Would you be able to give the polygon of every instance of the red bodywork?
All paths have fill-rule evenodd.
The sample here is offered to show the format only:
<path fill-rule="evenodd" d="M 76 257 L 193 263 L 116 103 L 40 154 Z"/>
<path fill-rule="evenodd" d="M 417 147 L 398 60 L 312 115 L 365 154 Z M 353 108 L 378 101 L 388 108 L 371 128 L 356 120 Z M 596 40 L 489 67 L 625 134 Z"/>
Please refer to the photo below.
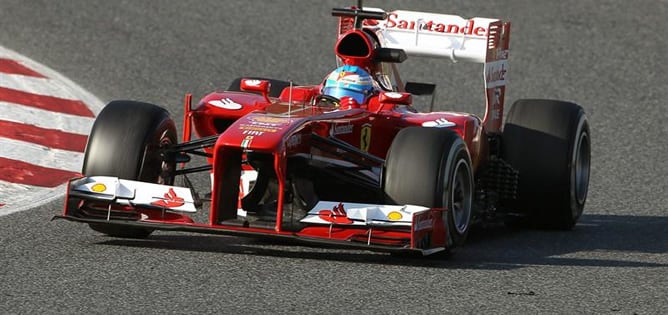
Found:
<path fill-rule="evenodd" d="M 480 119 L 473 115 L 452 112 L 426 113 L 414 112 L 406 101 L 410 101 L 410 95 L 404 92 L 399 99 L 387 97 L 383 92 L 358 108 L 338 109 L 308 105 L 312 98 L 319 93 L 320 85 L 286 88 L 280 97 L 267 100 L 266 96 L 240 92 L 215 92 L 204 97 L 195 109 L 185 114 L 193 120 L 186 120 L 185 130 L 190 130 L 192 124 L 198 136 L 203 137 L 220 134 L 211 152 L 214 156 L 208 160 L 214 166 L 211 209 L 208 224 L 202 227 L 215 227 L 268 234 L 290 235 L 349 241 L 371 239 L 374 244 L 404 246 L 408 240 L 411 248 L 422 248 L 425 237 L 431 238 L 430 247 L 445 246 L 442 209 L 435 209 L 419 216 L 431 218 L 430 227 L 415 232 L 378 229 L 371 232 L 366 229 L 343 227 L 333 229 L 329 226 L 309 226 L 297 232 L 283 230 L 281 220 L 277 220 L 272 231 L 242 227 L 217 225 L 222 221 L 236 217 L 238 200 L 228 196 L 239 196 L 238 190 L 224 194 L 233 185 L 225 185 L 226 163 L 238 163 L 246 150 L 271 154 L 274 160 L 274 168 L 278 177 L 279 192 L 285 191 L 286 162 L 289 157 L 301 154 L 323 154 L 309 144 L 311 134 L 327 137 L 341 126 L 350 126 L 351 132 L 336 137 L 378 158 L 384 158 L 397 132 L 403 128 L 428 123 L 452 122 L 454 126 L 448 127 L 457 131 L 469 147 L 472 160 L 477 165 L 480 161 L 483 139 L 482 134 L 483 130 Z M 211 104 L 211 102 L 226 99 L 243 106 L 238 109 L 226 109 Z M 283 194 L 279 193 L 277 217 L 283 217 Z M 216 128 L 224 121 L 234 122 L 223 131 Z M 371 132 L 368 146 L 364 145 L 363 132 Z"/>
<path fill-rule="evenodd" d="M 448 112 L 421 113 L 413 108 L 411 94 L 404 91 L 402 83 L 395 91 L 381 91 L 359 106 L 346 106 L 343 101 L 337 106 L 320 106 L 313 98 L 320 94 L 321 85 L 293 86 L 284 88 L 279 96 L 270 96 L 271 81 L 266 80 L 242 79 L 237 91 L 214 92 L 205 96 L 193 107 L 190 94 L 186 98 L 185 103 L 183 143 L 190 143 L 193 131 L 198 138 L 217 137 L 214 144 L 204 148 L 212 174 L 211 203 L 207 222 L 196 223 L 189 215 L 152 208 L 101 205 L 97 208 L 98 216 L 74 214 L 78 200 L 68 196 L 63 217 L 77 221 L 165 229 L 250 236 L 295 238 L 308 241 L 331 242 L 375 250 L 403 250 L 428 252 L 435 249 L 445 249 L 448 245 L 444 209 L 432 209 L 414 214 L 412 226 L 403 228 L 354 226 L 346 219 L 345 200 L 339 209 L 321 209 L 322 217 L 331 221 L 330 225 L 307 225 L 297 229 L 284 226 L 287 180 L 290 174 L 289 161 L 293 159 L 346 161 L 349 154 L 354 153 L 358 162 L 376 166 L 382 170 L 383 162 L 395 136 L 401 129 L 412 126 L 449 128 L 456 131 L 467 144 L 474 171 L 486 162 L 488 147 L 486 133 L 499 131 L 505 87 L 500 88 L 501 95 L 491 95 L 494 89 L 487 89 L 487 113 L 496 112 L 495 116 L 485 115 L 485 121 L 471 114 Z M 241 171 L 254 169 L 248 162 L 250 154 L 270 157 L 278 188 L 276 218 L 273 225 L 261 226 L 237 222 L 237 211 L 241 207 L 243 196 L 239 184 Z M 375 54 L 380 44 L 369 32 L 345 26 L 345 17 L 341 22 L 339 39 L 334 50 L 342 63 L 360 66 L 375 74 L 382 70 Z M 488 36 L 490 43 L 489 61 L 508 49 L 509 24 L 492 24 Z M 353 38 L 367 50 L 360 55 L 350 55 L 350 47 L 341 48 Z M 337 147 L 328 151 L 312 142 L 334 139 L 346 150 Z M 126 220 L 112 220 L 117 215 L 123 216 L 125 212 L 133 212 Z M 179 197 L 165 194 L 166 199 Z M 501 102 L 491 102 L 493 97 Z"/>

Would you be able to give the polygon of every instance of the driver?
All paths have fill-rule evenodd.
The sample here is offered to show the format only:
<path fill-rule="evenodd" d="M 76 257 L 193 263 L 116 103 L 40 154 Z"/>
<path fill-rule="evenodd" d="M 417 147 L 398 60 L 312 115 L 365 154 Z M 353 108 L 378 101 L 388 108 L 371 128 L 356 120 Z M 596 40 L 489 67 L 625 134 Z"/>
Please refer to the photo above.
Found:
<path fill-rule="evenodd" d="M 375 89 L 374 83 L 372 77 L 364 70 L 358 66 L 344 65 L 331 72 L 327 77 L 323 85 L 321 94 L 331 96 L 341 100 L 342 105 L 345 103 L 350 103 L 351 107 L 359 107 L 359 105 L 364 104 L 373 93 Z"/>

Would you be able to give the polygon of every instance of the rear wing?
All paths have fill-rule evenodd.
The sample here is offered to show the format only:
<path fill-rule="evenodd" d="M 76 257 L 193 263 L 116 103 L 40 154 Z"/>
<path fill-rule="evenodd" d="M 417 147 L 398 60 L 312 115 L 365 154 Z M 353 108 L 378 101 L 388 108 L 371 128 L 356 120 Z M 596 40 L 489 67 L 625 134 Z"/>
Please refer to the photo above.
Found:
<path fill-rule="evenodd" d="M 428 57 L 449 59 L 453 62 L 468 62 L 484 64 L 483 72 L 486 94 L 487 108 L 484 121 L 488 132 L 500 132 L 504 103 L 506 79 L 508 70 L 507 62 L 509 49 L 510 23 L 498 19 L 477 17 L 468 19 L 455 15 L 399 10 L 386 12 L 386 18 L 382 20 L 365 19 L 362 27 L 372 32 L 377 36 L 381 47 L 403 49 L 408 56 Z M 344 17 L 339 20 L 339 36 L 352 28 L 351 20 Z M 365 7 L 364 11 L 384 12 L 382 9 Z"/>

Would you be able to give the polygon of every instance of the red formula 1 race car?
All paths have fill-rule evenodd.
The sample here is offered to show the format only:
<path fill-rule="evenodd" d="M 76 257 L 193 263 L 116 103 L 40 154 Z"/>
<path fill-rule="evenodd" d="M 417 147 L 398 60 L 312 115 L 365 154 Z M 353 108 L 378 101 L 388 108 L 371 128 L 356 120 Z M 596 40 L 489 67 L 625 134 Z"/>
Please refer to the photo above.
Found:
<path fill-rule="evenodd" d="M 152 104 L 129 101 L 113 101 L 98 115 L 89 138 L 81 177 L 70 180 L 63 214 L 56 217 L 89 224 L 94 230 L 117 237 L 147 237 L 153 230 L 172 230 L 268 238 L 283 238 L 369 250 L 429 254 L 449 250 L 464 243 L 472 224 L 488 220 L 504 220 L 515 224 L 524 222 L 550 228 L 570 229 L 582 214 L 588 190 L 590 155 L 589 127 L 583 108 L 573 103 L 550 100 L 520 100 L 514 103 L 502 126 L 509 45 L 510 23 L 488 18 L 465 19 L 460 16 L 398 10 L 389 12 L 359 7 L 332 10 L 339 19 L 338 38 L 334 47 L 340 66 L 317 85 L 297 85 L 285 81 L 256 78 L 237 78 L 226 91 L 208 94 L 193 106 L 190 95 L 186 95 L 183 138 L 179 144 L 175 125 L 167 110 Z M 483 119 L 470 114 L 450 112 L 418 112 L 411 102 L 415 95 L 433 94 L 434 84 L 402 83 L 395 64 L 405 61 L 409 55 L 483 64 L 486 111 Z M 195 172 L 210 172 L 211 188 L 197 192 L 186 176 Z M 194 155 L 207 157 L 205 166 L 189 163 Z M 198 221 L 194 212 L 205 212 Z"/>

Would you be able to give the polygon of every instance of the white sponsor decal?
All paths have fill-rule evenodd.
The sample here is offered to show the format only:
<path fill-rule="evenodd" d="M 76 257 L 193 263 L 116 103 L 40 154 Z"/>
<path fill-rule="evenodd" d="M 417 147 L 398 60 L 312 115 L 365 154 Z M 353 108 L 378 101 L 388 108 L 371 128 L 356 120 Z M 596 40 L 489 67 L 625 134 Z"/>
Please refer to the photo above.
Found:
<path fill-rule="evenodd" d="M 486 35 L 488 31 L 486 27 L 480 25 L 480 19 L 471 19 L 467 20 L 458 16 L 431 14 L 418 12 L 396 11 L 388 14 L 384 27 L 390 29 L 394 28 L 406 30 L 413 30 L 417 27 L 422 30 L 437 33 L 470 35 L 482 37 Z M 432 20 L 431 18 L 441 19 L 439 20 Z M 478 20 L 478 25 L 475 24 Z"/>
<path fill-rule="evenodd" d="M 237 103 L 232 100 L 228 98 L 224 98 L 226 99 L 217 100 L 213 100 L 208 102 L 210 104 L 217 107 L 230 110 L 238 110 L 242 108 L 243 107 L 241 104 Z"/>
<path fill-rule="evenodd" d="M 486 88 L 494 88 L 505 85 L 506 76 L 508 67 L 507 62 L 504 58 L 503 60 L 493 61 L 495 62 L 489 62 L 485 64 L 485 76 Z"/>
<path fill-rule="evenodd" d="M 252 130 L 243 130 L 242 134 L 247 135 L 260 136 L 264 134 L 264 131 Z"/>
<path fill-rule="evenodd" d="M 346 125 L 337 125 L 335 126 L 333 134 L 335 135 L 350 134 L 353 132 L 353 126 L 352 124 L 348 124 Z"/>
<path fill-rule="evenodd" d="M 440 118 L 433 121 L 429 121 L 422 123 L 423 128 L 424 127 L 428 127 L 441 128 L 455 126 L 455 123 L 451 122 L 444 118 Z"/>
<path fill-rule="evenodd" d="M 415 232 L 417 232 L 423 230 L 432 228 L 433 224 L 433 220 L 432 218 L 428 218 L 430 219 L 419 221 L 417 222 L 415 226 Z"/>
<path fill-rule="evenodd" d="M 395 99 L 399 99 L 399 98 L 403 97 L 403 94 L 394 92 L 388 92 L 383 94 L 386 95 L 384 96 Z"/>
<path fill-rule="evenodd" d="M 260 85 L 263 82 L 260 80 L 245 80 L 245 84 L 248 86 L 252 86 L 256 87 Z"/>

